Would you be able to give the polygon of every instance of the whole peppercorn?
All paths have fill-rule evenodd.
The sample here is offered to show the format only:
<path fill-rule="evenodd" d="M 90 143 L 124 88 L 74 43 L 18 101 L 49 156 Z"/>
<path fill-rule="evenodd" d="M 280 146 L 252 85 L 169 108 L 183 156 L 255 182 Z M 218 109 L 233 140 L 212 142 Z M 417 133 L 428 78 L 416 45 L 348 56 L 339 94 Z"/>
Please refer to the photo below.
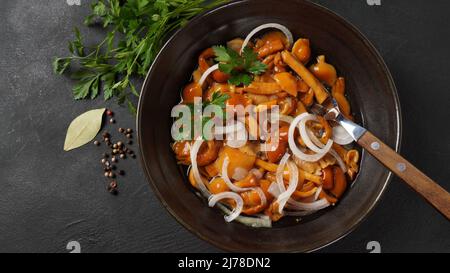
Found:
<path fill-rule="evenodd" d="M 126 137 L 129 139 L 132 138 L 132 135 L 128 133 L 127 135 L 126 133 Z"/>
<path fill-rule="evenodd" d="M 112 180 L 108 186 L 108 191 L 112 194 L 117 194 L 117 183 L 114 179 L 113 182 Z"/>
<path fill-rule="evenodd" d="M 115 119 L 112 118 L 108 121 L 113 124 L 114 122 L 115 124 Z"/>
<path fill-rule="evenodd" d="M 132 133 L 132 129 L 130 128 L 129 127 L 126 131 L 126 133 Z"/>
<path fill-rule="evenodd" d="M 124 133 L 125 131 L 125 129 L 121 128 L 120 128 L 117 130 L 121 133 Z"/>

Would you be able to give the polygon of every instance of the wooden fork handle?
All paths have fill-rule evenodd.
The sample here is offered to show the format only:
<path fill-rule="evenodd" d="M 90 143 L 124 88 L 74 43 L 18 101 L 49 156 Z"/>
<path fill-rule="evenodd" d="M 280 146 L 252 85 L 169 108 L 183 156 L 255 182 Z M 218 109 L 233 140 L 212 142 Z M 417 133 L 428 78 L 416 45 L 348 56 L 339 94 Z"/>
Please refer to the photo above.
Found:
<path fill-rule="evenodd" d="M 376 137 L 371 132 L 367 132 L 358 140 L 358 144 L 364 148 L 384 165 L 401 178 L 412 188 L 424 198 L 450 221 L 450 194 L 444 189 L 431 179 L 398 154 L 388 146 Z"/>

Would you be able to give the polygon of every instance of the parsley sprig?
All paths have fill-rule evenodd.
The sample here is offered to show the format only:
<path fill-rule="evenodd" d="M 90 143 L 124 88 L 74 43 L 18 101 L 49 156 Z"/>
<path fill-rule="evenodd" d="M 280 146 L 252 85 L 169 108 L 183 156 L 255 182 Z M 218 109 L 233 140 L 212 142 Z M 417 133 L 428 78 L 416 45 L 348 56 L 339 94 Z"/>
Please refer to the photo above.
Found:
<path fill-rule="evenodd" d="M 161 47 L 166 34 L 185 25 L 194 16 L 217 5 L 227 2 L 227 0 L 213 0 L 205 4 L 203 0 L 98 0 L 91 5 L 92 13 L 84 19 L 87 26 L 99 25 L 108 30 L 103 40 L 95 46 L 88 46 L 83 40 L 79 30 L 75 27 L 75 40 L 69 42 L 69 51 L 71 55 L 67 57 L 54 58 L 53 67 L 55 73 L 62 74 L 70 70 L 71 77 L 78 82 L 73 89 L 73 95 L 76 100 L 89 98 L 94 100 L 102 90 L 105 101 L 116 96 L 120 104 L 126 102 L 130 110 L 135 113 L 136 109 L 131 99 L 133 95 L 138 97 L 139 93 L 132 81 L 145 75 Z"/>
<path fill-rule="evenodd" d="M 229 83 L 237 86 L 242 85 L 249 86 L 253 80 L 253 75 L 259 75 L 265 72 L 268 66 L 259 61 L 256 53 L 249 47 L 245 47 L 243 50 L 242 55 L 230 48 L 222 46 L 214 46 L 213 49 L 216 56 L 216 61 L 219 62 L 219 70 L 224 73 L 231 75 Z"/>

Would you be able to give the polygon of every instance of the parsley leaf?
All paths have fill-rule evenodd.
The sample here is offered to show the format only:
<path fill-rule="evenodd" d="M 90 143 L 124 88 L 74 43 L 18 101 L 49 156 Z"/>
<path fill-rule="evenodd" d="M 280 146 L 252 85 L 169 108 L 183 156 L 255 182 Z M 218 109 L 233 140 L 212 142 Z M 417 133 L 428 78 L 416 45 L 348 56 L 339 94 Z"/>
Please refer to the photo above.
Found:
<path fill-rule="evenodd" d="M 250 75 L 246 74 L 235 74 L 237 75 L 233 75 L 229 80 L 229 83 L 235 85 L 240 85 L 242 84 L 246 86 L 250 85 L 252 83 L 253 79 Z"/>
<path fill-rule="evenodd" d="M 227 48 L 223 46 L 213 46 L 213 50 L 216 56 L 216 59 L 214 59 L 218 62 L 223 62 L 227 63 L 231 61 L 231 56 L 230 56 L 228 48 Z"/>
<path fill-rule="evenodd" d="M 243 85 L 247 86 L 250 85 L 253 80 L 253 75 L 259 75 L 267 70 L 267 66 L 258 60 L 257 54 L 249 47 L 245 47 L 241 55 L 237 52 L 230 48 L 222 46 L 214 46 L 213 50 L 216 56 L 215 60 L 219 63 L 219 70 L 224 73 L 231 75 L 231 76 L 228 82 L 231 84 L 239 86 L 239 85 Z"/>

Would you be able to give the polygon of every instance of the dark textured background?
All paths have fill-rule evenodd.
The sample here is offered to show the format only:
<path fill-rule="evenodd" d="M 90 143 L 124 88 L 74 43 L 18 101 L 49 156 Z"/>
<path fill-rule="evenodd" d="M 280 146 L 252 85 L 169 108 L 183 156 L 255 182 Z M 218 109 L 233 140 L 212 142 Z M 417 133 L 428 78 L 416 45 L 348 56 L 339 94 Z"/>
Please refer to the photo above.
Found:
<path fill-rule="evenodd" d="M 63 152 L 62 148 L 67 127 L 73 118 L 86 110 L 106 105 L 103 100 L 73 102 L 70 90 L 74 82 L 67 78 L 52 74 L 51 63 L 53 57 L 67 54 L 67 40 L 72 38 L 72 27 L 80 24 L 89 11 L 89 1 L 81 0 L 81 6 L 69 6 L 65 0 L 3 0 L 0 11 L 0 252 L 67 252 L 66 245 L 71 240 L 79 241 L 83 252 L 213 252 L 220 251 L 187 232 L 165 211 L 148 186 L 137 160 L 129 160 L 120 163 L 127 172 L 126 178 L 119 180 L 120 194 L 114 197 L 105 191 L 106 183 L 100 170 L 100 148 L 86 146 L 71 152 Z M 450 191 L 449 171 L 450 149 L 448 122 L 450 99 L 448 63 L 450 59 L 450 33 L 448 13 L 450 2 L 445 0 L 381 0 L 382 6 L 368 6 L 365 0 L 320 0 L 314 1 L 335 11 L 360 28 L 379 50 L 390 68 L 398 88 L 403 112 L 403 137 L 402 154 Z M 324 252 L 367 252 L 366 245 L 369 241 L 380 241 L 383 252 L 450 252 L 450 224 L 401 182 L 394 178 L 379 205 L 364 223 L 346 238 L 322 250 Z M 113 101 L 105 103 L 116 112 L 118 125 L 125 127 L 134 127 L 134 120 L 125 108 L 119 108 Z M 101 39 L 103 30 L 81 27 L 82 32 L 91 42 Z"/>

